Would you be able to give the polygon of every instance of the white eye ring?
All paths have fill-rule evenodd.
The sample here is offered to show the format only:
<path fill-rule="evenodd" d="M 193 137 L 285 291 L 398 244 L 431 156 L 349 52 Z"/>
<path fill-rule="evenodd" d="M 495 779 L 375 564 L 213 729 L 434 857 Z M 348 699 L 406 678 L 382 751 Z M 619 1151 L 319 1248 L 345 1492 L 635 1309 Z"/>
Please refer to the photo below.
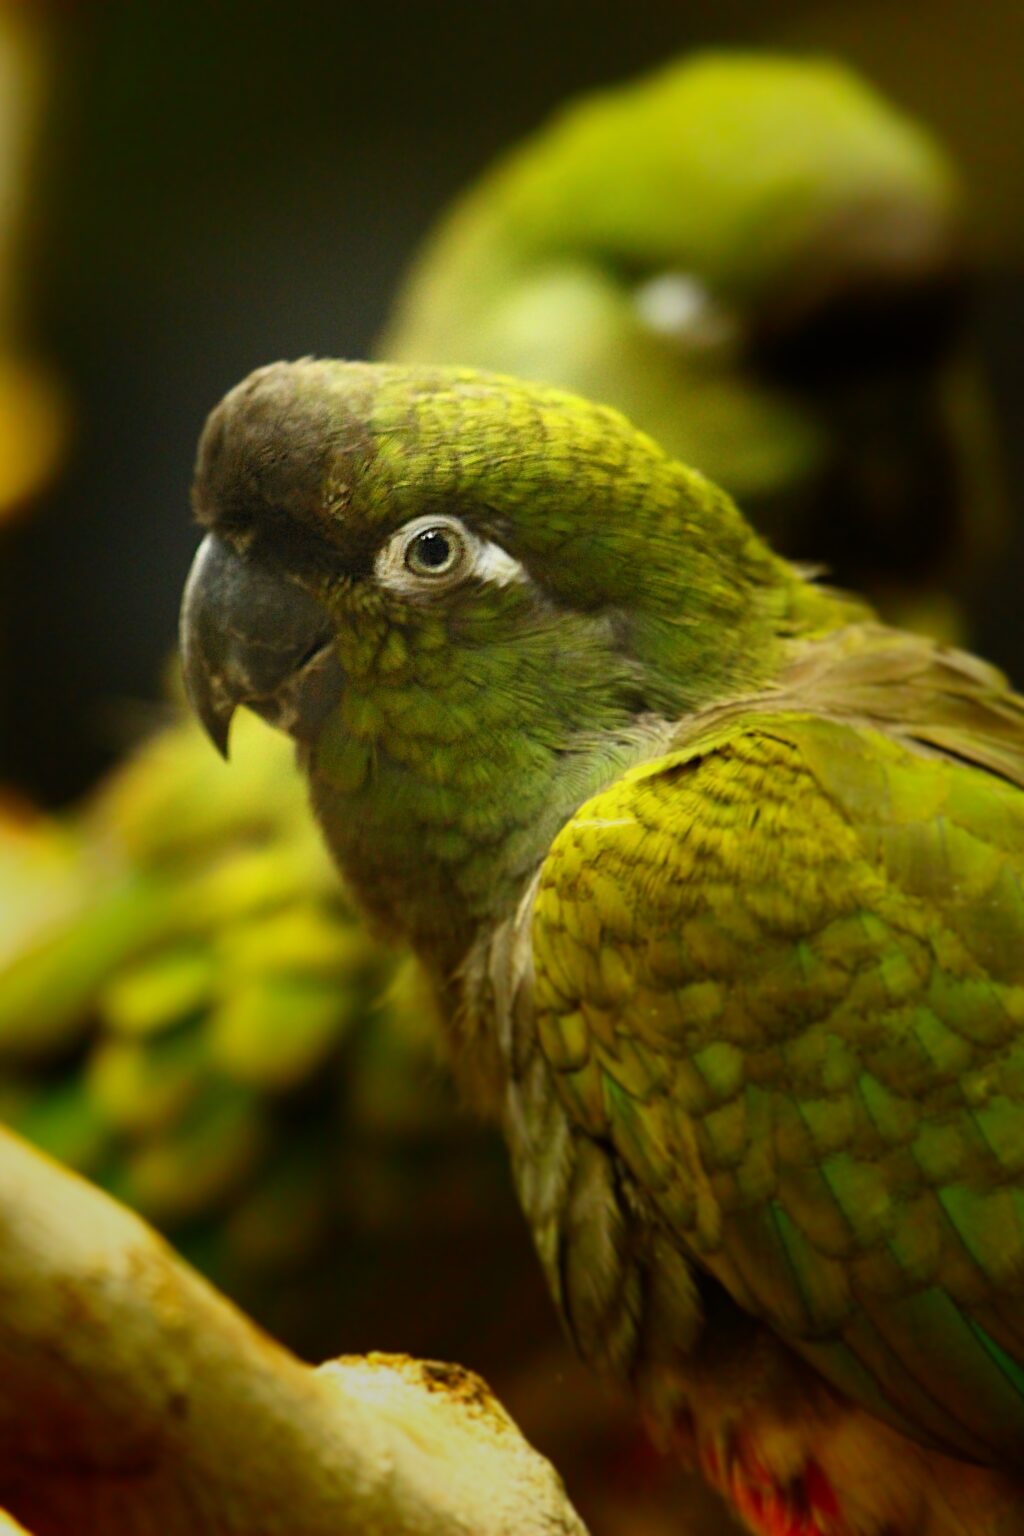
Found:
<path fill-rule="evenodd" d="M 696 275 L 683 271 L 668 270 L 649 278 L 635 291 L 633 302 L 641 320 L 650 330 L 695 352 L 717 352 L 733 344 L 736 339 L 736 321 Z"/>
<path fill-rule="evenodd" d="M 374 573 L 380 585 L 404 594 L 448 590 L 470 577 L 500 585 L 528 580 L 522 566 L 497 544 L 480 538 L 458 519 L 441 515 L 420 517 L 404 525 L 378 551 L 374 564 Z"/>

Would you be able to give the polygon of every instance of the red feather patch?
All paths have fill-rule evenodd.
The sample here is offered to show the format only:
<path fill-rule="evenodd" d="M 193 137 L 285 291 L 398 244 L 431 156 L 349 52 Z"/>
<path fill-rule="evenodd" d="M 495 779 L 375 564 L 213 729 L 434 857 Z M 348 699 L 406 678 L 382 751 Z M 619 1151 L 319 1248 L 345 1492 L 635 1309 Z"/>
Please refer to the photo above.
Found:
<path fill-rule="evenodd" d="M 725 1496 L 756 1536 L 848 1536 L 836 1493 L 818 1463 L 812 1460 L 807 1462 L 799 1479 L 780 1485 L 755 1452 L 738 1453 L 738 1447 L 731 1448 L 732 1454 L 723 1455 L 720 1448 L 706 1444 L 700 1452 L 705 1475 Z"/>

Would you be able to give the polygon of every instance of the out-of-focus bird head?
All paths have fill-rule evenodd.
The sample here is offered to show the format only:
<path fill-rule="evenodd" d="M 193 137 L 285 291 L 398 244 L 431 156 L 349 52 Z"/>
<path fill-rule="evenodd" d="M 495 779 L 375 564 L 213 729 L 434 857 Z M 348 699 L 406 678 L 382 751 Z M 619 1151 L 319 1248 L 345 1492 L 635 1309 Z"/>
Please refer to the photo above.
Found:
<path fill-rule="evenodd" d="M 965 219 L 956 175 L 934 138 L 844 66 L 822 59 L 708 53 L 678 62 L 646 79 L 582 99 L 499 163 L 443 219 L 415 264 L 382 341 L 383 354 L 400 360 L 467 363 L 551 382 L 616 405 L 676 454 L 737 496 L 751 520 L 791 556 L 825 560 L 846 583 L 873 591 L 935 576 L 937 567 L 971 545 L 991 513 L 976 469 L 957 364 L 969 274 Z"/>

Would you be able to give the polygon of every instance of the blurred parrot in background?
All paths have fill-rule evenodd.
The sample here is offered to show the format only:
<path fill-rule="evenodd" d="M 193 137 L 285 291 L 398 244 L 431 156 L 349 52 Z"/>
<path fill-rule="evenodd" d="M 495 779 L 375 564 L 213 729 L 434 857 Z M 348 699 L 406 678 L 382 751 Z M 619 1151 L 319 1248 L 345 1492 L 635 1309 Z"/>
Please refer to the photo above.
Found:
<path fill-rule="evenodd" d="M 389 357 L 481 362 L 567 383 L 620 404 L 743 497 L 747 508 L 800 556 L 835 555 L 837 568 L 903 600 L 947 619 L 930 581 L 954 558 L 962 575 L 997 520 L 982 392 L 957 336 L 964 266 L 955 178 L 936 145 L 841 67 L 811 60 L 719 55 L 695 58 L 573 108 L 469 192 L 429 241 L 380 346 Z M 441 1160 L 453 1209 L 472 1210 L 471 1182 L 500 1178 L 486 1133 L 469 1125 L 453 1136 L 450 1096 L 436 1069 L 426 1011 L 414 981 L 389 990 L 398 961 L 366 936 L 305 820 L 305 791 L 282 741 L 257 723 L 247 726 L 243 773 L 227 771 L 174 701 L 166 724 L 111 774 L 97 796 L 55 820 L 0 813 L 0 901 L 16 915 L 0 935 L 0 1115 L 143 1210 L 232 1292 L 293 1341 L 292 1322 L 265 1308 L 259 1292 L 280 1271 L 315 1284 L 347 1223 L 442 1219 L 428 1198 Z"/>
<path fill-rule="evenodd" d="M 1009 531 L 986 392 L 963 320 L 972 276 L 963 196 L 951 163 L 933 138 L 840 63 L 810 58 L 714 53 L 690 56 L 630 85 L 585 96 L 508 154 L 457 202 L 427 241 L 394 305 L 379 351 L 391 361 L 469 364 L 560 385 L 615 406 L 739 499 L 754 525 L 791 557 L 821 561 L 835 580 L 868 593 L 890 617 L 954 635 L 963 621 L 961 605 Z"/>
<path fill-rule="evenodd" d="M 4 1117 L 64 1160 L 106 1183 L 153 1219 L 172 1228 L 221 1204 L 262 1161 L 274 1172 L 225 1224 L 228 1241 L 258 1243 L 256 1216 L 263 1196 L 267 1247 L 286 1251 L 315 1213 L 316 1191 L 328 1172 L 309 1157 L 302 1114 L 280 1117 L 290 1088 L 315 1082 L 338 1040 L 378 1001 L 386 960 L 355 923 L 338 881 L 312 835 L 304 800 L 285 751 L 257 721 L 245 774 L 235 786 L 210 771 L 208 745 L 183 721 L 145 743 L 75 818 L 7 819 L 0 847 L 4 888 L 15 893 L 0 941 L 3 984 Z"/>
<path fill-rule="evenodd" d="M 866 605 L 815 584 L 762 541 L 726 495 L 612 410 L 550 388 L 471 370 L 306 360 L 259 369 L 223 399 L 203 430 L 193 494 L 204 536 L 181 610 L 184 679 L 197 713 L 222 752 L 237 705 L 245 704 L 294 738 L 321 829 L 351 890 L 382 932 L 413 947 L 434 983 L 450 1055 L 464 1089 L 503 1124 L 523 1208 L 565 1325 L 588 1362 L 631 1386 L 649 1420 L 690 1451 L 754 1532 L 782 1536 L 1018 1536 L 1024 1522 L 1024 700 L 984 661 L 878 622 Z"/>

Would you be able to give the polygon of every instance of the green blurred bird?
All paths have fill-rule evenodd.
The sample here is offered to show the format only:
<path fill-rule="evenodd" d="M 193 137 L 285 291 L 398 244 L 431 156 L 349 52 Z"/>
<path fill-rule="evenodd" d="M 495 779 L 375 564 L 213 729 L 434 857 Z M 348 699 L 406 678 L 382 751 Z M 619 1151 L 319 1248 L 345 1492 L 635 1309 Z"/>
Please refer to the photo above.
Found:
<path fill-rule="evenodd" d="M 255 719 L 247 738 L 246 769 L 236 777 L 226 772 L 191 719 L 181 719 L 139 748 L 75 817 L 31 820 L 11 807 L 0 822 L 0 886 L 7 894 L 0 950 L 0 1115 L 49 1151 L 103 1183 L 166 1229 L 232 1289 L 252 1293 L 252 1277 L 312 1261 L 339 1229 L 386 1224 L 388 1209 L 403 1209 L 417 1177 L 407 1168 L 437 1136 L 451 1106 L 430 1060 L 428 1017 L 412 977 L 395 978 L 396 957 L 368 937 L 317 838 L 288 744 Z M 390 1144 L 391 1163 L 377 1150 Z"/>
<path fill-rule="evenodd" d="M 965 212 L 955 172 L 936 141 L 845 67 L 818 59 L 711 53 L 687 58 L 633 84 L 583 98 L 503 159 L 458 201 L 424 245 L 382 339 L 380 354 L 395 361 L 470 364 L 564 386 L 614 405 L 741 500 L 747 515 L 787 556 L 823 561 L 831 574 L 912 624 L 953 633 L 962 621 L 960 606 L 1008 531 L 984 386 L 962 324 L 970 274 Z"/>
<path fill-rule="evenodd" d="M 801 555 L 856 545 L 875 588 L 933 578 L 945 560 L 981 546 L 994 517 L 982 407 L 970 417 L 975 381 L 955 337 L 961 270 L 954 180 L 938 148 L 842 69 L 814 61 L 715 56 L 695 59 L 580 107 L 486 178 L 443 223 L 400 302 L 383 346 L 392 356 L 474 360 L 566 381 L 625 405 L 721 479 Z M 15 914 L 0 937 L 0 1110 L 37 1141 L 140 1206 L 221 1281 L 292 1339 L 295 1320 L 264 1309 L 268 1276 L 293 1271 L 296 1297 L 334 1254 L 356 1261 L 337 1233 L 368 1226 L 441 1223 L 445 1207 L 426 1198 L 439 1181 L 418 1167 L 443 1163 L 451 1210 L 466 1213 L 497 1175 L 479 1131 L 452 1137 L 449 1098 L 434 1068 L 426 1008 L 412 981 L 388 991 L 396 961 L 365 936 L 305 820 L 305 792 L 282 743 L 257 724 L 247 728 L 244 774 L 227 772 L 172 704 L 168 723 L 111 774 L 97 799 L 54 822 L 0 816 L 0 901 Z M 814 337 L 834 341 L 836 369 L 818 378 Z M 945 623 L 933 591 L 916 588 L 915 607 Z M 822 520 L 840 504 L 856 511 L 828 528 Z M 938 485 L 924 512 L 919 486 Z M 964 521 L 969 486 L 977 520 Z"/>
<path fill-rule="evenodd" d="M 554 390 L 469 370 L 307 361 L 259 369 L 212 412 L 199 449 L 194 501 L 206 534 L 186 587 L 181 628 L 186 686 L 219 748 L 241 702 L 295 738 L 321 828 L 350 888 L 381 929 L 412 946 L 434 980 L 458 1077 L 503 1124 L 523 1205 L 563 1320 L 585 1358 L 630 1386 L 661 1433 L 685 1441 L 752 1530 L 773 1536 L 1012 1536 L 1024 1528 L 1024 702 L 985 662 L 879 623 L 860 603 L 816 586 L 762 542 L 727 497 L 612 410 Z"/>

